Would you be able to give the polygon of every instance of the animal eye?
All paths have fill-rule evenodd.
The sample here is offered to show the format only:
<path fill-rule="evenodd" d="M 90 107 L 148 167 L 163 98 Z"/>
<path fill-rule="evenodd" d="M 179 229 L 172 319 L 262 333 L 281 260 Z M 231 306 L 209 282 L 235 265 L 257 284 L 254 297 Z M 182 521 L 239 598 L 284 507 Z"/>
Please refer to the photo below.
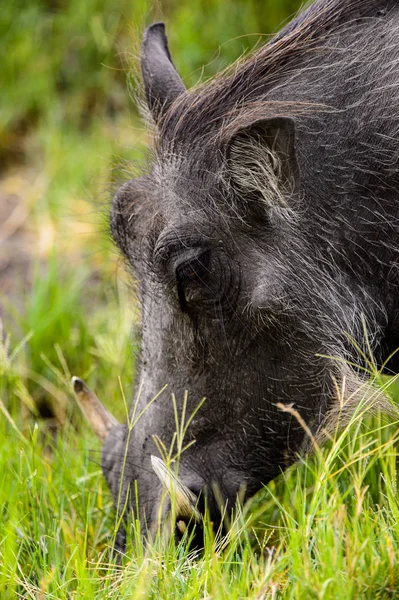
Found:
<path fill-rule="evenodd" d="M 187 254 L 176 261 L 175 268 L 175 273 L 178 283 L 190 282 L 195 283 L 199 283 L 203 282 L 209 272 L 209 264 L 210 262 L 209 251 L 197 248 L 189 251 Z"/>
<path fill-rule="evenodd" d="M 185 312 L 188 308 L 188 304 L 200 299 L 203 294 L 203 288 L 207 285 L 207 281 L 210 270 L 210 251 L 199 248 L 193 248 L 185 253 L 177 259 L 174 266 L 174 270 L 177 284 L 177 290 L 181 309 Z"/>

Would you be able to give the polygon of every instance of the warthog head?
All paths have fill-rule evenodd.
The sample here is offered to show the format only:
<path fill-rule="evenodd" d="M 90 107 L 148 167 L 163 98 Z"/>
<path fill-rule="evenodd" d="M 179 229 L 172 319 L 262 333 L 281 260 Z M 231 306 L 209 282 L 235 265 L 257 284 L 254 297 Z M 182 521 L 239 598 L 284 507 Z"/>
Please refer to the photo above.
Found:
<path fill-rule="evenodd" d="M 370 2 L 328 3 L 329 10 L 309 12 L 233 72 L 191 92 L 187 91 L 171 60 L 162 23 L 153 24 L 145 34 L 142 53 L 142 69 L 147 106 L 157 130 L 152 164 L 144 175 L 125 184 L 114 197 L 111 215 L 112 234 L 133 272 L 142 312 L 141 353 L 137 387 L 129 425 L 118 425 L 80 380 L 75 380 L 75 392 L 104 444 L 102 462 L 104 474 L 119 508 L 129 506 L 149 530 L 170 513 L 168 501 L 160 510 L 163 489 L 175 498 L 171 525 L 183 531 L 189 520 L 199 521 L 206 503 L 212 520 L 219 523 L 223 509 L 233 507 L 238 496 L 248 498 L 293 462 L 314 436 L 319 436 L 349 397 L 356 404 L 355 390 L 362 381 L 346 361 L 358 359 L 352 340 L 360 340 L 367 329 L 375 352 L 383 361 L 390 348 L 390 315 L 396 310 L 389 287 L 396 272 L 389 271 L 389 244 L 379 244 L 380 235 L 389 240 L 388 218 L 383 217 L 391 202 L 390 190 L 398 188 L 388 159 L 381 164 L 382 151 L 389 155 L 389 124 L 381 121 L 380 154 L 370 152 L 374 132 L 364 133 L 368 151 L 363 152 L 360 111 L 364 72 L 344 112 L 344 85 L 357 77 L 343 77 L 345 56 L 350 70 L 357 58 L 355 41 L 362 26 L 361 12 Z M 314 41 L 313 31 L 329 31 L 330 41 Z M 343 5 L 356 5 L 356 19 L 344 14 Z M 367 28 L 384 21 L 369 19 Z M 330 108 L 337 92 L 337 110 Z M 366 39 L 379 37 L 365 30 Z M 327 69 L 335 60 L 341 67 Z M 371 120 L 365 117 L 365 132 Z M 375 161 L 368 169 L 364 161 Z"/>

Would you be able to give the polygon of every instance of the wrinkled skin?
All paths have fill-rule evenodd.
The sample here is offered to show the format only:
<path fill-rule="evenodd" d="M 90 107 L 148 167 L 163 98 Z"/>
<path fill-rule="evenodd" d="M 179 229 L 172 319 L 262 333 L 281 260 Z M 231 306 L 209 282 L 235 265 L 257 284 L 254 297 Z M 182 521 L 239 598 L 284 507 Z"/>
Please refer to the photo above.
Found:
<path fill-rule="evenodd" d="M 249 80 L 243 82 L 247 102 L 262 100 L 263 108 L 252 117 L 240 115 L 234 123 L 230 112 L 241 91 L 216 82 L 218 94 L 211 100 L 212 85 L 189 95 L 173 67 L 160 24 L 148 31 L 143 49 L 143 73 L 148 105 L 159 128 L 154 162 L 149 173 L 124 185 L 114 199 L 111 217 L 112 235 L 132 268 L 142 309 L 141 355 L 136 398 L 140 388 L 136 415 L 167 385 L 146 411 L 128 438 L 126 426 L 115 427 L 104 441 L 103 470 L 115 499 L 130 504 L 150 530 L 156 522 L 162 487 L 151 467 L 150 456 L 160 454 L 154 435 L 168 447 L 176 430 L 172 392 L 180 414 L 187 391 L 187 416 L 205 399 L 188 429 L 184 443 L 195 441 L 180 456 L 179 478 L 208 505 L 213 521 L 220 521 L 220 502 L 232 508 L 239 493 L 244 501 L 293 462 L 309 440 L 297 418 L 281 405 L 293 407 L 315 435 L 326 423 L 327 416 L 337 400 L 336 387 L 357 377 L 343 362 L 360 360 L 347 333 L 362 344 L 365 325 L 380 364 L 398 344 L 397 257 L 398 253 L 397 210 L 397 123 L 392 120 L 398 103 L 394 91 L 376 106 L 368 92 L 374 84 L 375 69 L 364 69 L 359 56 L 372 26 L 381 33 L 381 48 L 368 49 L 369 62 L 378 62 L 398 23 L 394 2 L 334 2 L 344 14 L 329 29 L 335 54 L 327 53 L 328 39 L 320 41 L 318 49 L 293 58 L 289 76 L 281 65 L 278 85 L 257 85 L 252 93 Z M 280 34 L 278 40 L 319 16 L 322 0 Z M 266 104 L 272 101 L 325 103 L 330 109 L 298 110 Z M 276 165 L 264 179 L 249 147 Z M 347 77 L 342 75 L 342 66 L 325 74 L 325 65 L 344 60 L 340 48 L 346 48 Z M 381 87 L 387 87 L 399 78 L 392 68 L 379 74 Z M 354 8 L 368 18 L 345 27 Z M 139 503 L 129 492 L 137 480 Z M 361 85 L 346 83 L 361 73 Z M 272 60 L 261 54 L 258 62 Z M 123 547 L 123 532 L 116 543 Z"/>

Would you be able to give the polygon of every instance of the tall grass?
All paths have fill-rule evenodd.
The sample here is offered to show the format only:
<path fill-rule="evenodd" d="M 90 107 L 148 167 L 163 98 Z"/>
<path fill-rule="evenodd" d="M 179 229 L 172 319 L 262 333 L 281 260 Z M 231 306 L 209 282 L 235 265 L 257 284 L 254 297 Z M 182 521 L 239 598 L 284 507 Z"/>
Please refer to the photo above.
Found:
<path fill-rule="evenodd" d="M 270 484 L 243 510 L 239 511 L 226 538 L 214 535 L 209 523 L 204 526 L 204 549 L 201 553 L 190 551 L 189 546 L 159 537 L 149 548 L 142 545 L 137 524 L 129 518 L 127 552 L 119 565 L 109 550 L 116 524 L 112 503 L 98 464 L 98 443 L 85 425 L 79 434 L 73 425 L 65 423 L 62 434 L 54 437 L 42 421 L 31 419 L 29 429 L 18 414 L 14 419 L 2 402 L 0 426 L 3 443 L 0 448 L 2 526 L 0 540 L 0 594 L 2 598 L 81 598 L 271 598 L 395 598 L 399 581 L 398 561 L 399 515 L 396 448 L 399 434 L 398 423 L 389 424 L 380 417 L 365 418 L 361 409 L 346 428 L 310 457 L 305 457 Z M 3 375 L 14 390 L 20 383 L 16 365 L 21 348 L 13 355 L 3 347 L 1 365 Z M 116 386 L 107 401 L 123 404 Z M 100 360 L 109 354 L 100 350 Z"/>

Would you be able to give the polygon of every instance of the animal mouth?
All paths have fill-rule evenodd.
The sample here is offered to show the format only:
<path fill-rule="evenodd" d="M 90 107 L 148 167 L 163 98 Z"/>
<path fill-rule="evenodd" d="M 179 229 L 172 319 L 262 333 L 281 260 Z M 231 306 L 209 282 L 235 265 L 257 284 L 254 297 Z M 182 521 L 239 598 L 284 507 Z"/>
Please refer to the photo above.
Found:
<path fill-rule="evenodd" d="M 153 523 L 150 533 L 154 536 L 159 529 L 162 529 L 163 536 L 167 538 L 174 533 L 180 538 L 186 533 L 190 533 L 194 527 L 201 526 L 203 517 L 198 507 L 198 496 L 191 491 L 178 477 L 174 471 L 172 465 L 168 466 L 162 458 L 151 455 L 151 465 L 154 472 L 162 484 L 163 492 L 158 513 L 159 517 Z M 165 499 L 167 499 L 167 510 L 163 512 L 162 507 Z"/>

